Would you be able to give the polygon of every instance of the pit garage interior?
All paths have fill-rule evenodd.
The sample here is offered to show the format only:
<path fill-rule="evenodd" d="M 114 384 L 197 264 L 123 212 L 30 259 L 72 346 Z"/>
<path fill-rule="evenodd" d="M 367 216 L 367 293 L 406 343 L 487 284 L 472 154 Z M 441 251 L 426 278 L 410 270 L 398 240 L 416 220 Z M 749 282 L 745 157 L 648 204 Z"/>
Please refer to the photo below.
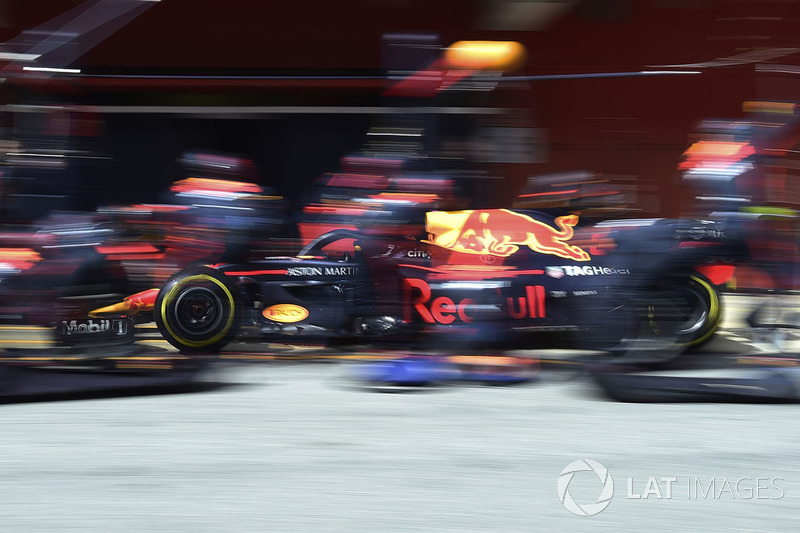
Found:
<path fill-rule="evenodd" d="M 406 126 L 426 131 L 423 149 L 434 155 L 455 155 L 490 179 L 474 193 L 474 199 L 493 206 L 509 205 L 529 176 L 585 170 L 620 179 L 635 190 L 635 209 L 643 216 L 677 216 L 686 210 L 691 195 L 682 185 L 676 169 L 698 123 L 711 118 L 741 118 L 745 101 L 788 98 L 795 89 L 793 75 L 757 71 L 760 48 L 789 50 L 797 30 L 796 5 L 792 2 L 703 0 L 469 1 L 362 0 L 331 3 L 313 0 L 293 3 L 168 0 L 157 2 L 100 40 L 63 66 L 81 70 L 75 76 L 9 76 L 2 86 L 4 135 L 23 152 L 66 150 L 78 155 L 59 171 L 6 163 L 6 173 L 40 194 L 76 187 L 64 207 L 85 209 L 104 204 L 154 201 L 179 175 L 176 159 L 188 149 L 219 150 L 253 158 L 259 182 L 297 203 L 305 186 L 321 174 L 338 170 L 343 156 L 368 146 L 370 128 Z M 528 77 L 523 81 L 504 81 L 468 91 L 390 95 L 384 76 L 425 68 L 446 45 L 464 40 L 518 40 L 527 50 L 527 61 L 505 77 Z M 82 4 L 76 1 L 53 1 L 44 5 L 7 1 L 0 4 L 1 37 L 6 41 Z M 789 63 L 795 58 L 788 52 L 772 62 Z M 636 75 L 646 70 L 663 70 L 661 75 Z M 422 113 L 398 112 L 405 107 Z M 745 24 L 756 15 L 758 24 Z"/>

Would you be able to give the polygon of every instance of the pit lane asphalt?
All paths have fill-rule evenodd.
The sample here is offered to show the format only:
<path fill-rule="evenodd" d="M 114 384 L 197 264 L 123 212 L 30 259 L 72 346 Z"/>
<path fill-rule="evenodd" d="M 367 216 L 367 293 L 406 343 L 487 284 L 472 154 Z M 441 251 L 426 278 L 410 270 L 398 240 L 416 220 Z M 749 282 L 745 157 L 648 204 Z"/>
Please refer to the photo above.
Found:
<path fill-rule="evenodd" d="M 624 531 L 796 531 L 800 485 L 797 404 L 631 404 L 606 401 L 580 373 L 544 373 L 539 382 L 513 387 L 453 386 L 400 394 L 383 394 L 359 389 L 351 379 L 357 360 L 317 358 L 313 360 L 225 360 L 202 378 L 207 386 L 169 391 L 165 394 L 0 405 L 3 412 L 3 431 L 0 435 L 0 531 L 188 531 Z M 611 472 L 615 491 L 608 508 L 593 517 L 577 517 L 560 504 L 556 485 L 563 468 L 577 459 L 597 460 Z M 593 503 L 600 491 L 599 480 L 589 472 L 579 472 L 569 490 L 579 504 Z M 736 345 L 744 354 L 757 352 L 759 347 L 722 336 L 704 351 L 710 358 Z M 660 485 L 661 497 L 641 498 L 651 477 Z M 715 480 L 714 496 L 698 497 L 696 481 L 705 489 Z M 745 478 L 734 496 L 719 488 Z M 677 478 L 667 499 L 663 478 Z M 755 496 L 757 482 L 769 488 Z"/>

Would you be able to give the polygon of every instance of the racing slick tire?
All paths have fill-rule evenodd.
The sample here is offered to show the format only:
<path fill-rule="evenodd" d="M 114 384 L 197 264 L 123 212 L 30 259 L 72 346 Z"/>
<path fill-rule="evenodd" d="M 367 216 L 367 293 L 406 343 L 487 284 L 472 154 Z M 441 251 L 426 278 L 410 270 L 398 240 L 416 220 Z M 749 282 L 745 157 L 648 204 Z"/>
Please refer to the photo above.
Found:
<path fill-rule="evenodd" d="M 695 271 L 689 278 L 684 280 L 684 284 L 679 289 L 692 304 L 682 328 L 688 333 L 688 343 L 691 348 L 698 347 L 708 342 L 719 328 L 723 318 L 721 292 L 708 278 Z"/>
<path fill-rule="evenodd" d="M 217 353 L 237 336 L 241 320 L 241 298 L 235 285 L 222 274 L 212 268 L 202 267 L 194 267 L 182 271 L 171 277 L 159 292 L 155 305 L 154 317 L 161 335 L 172 345 L 183 353 L 198 354 Z"/>
<path fill-rule="evenodd" d="M 596 327 L 596 332 L 601 331 L 599 338 L 606 343 L 605 350 L 615 355 L 624 356 L 635 359 L 658 360 L 668 360 L 709 341 L 720 326 L 722 318 L 721 296 L 718 288 L 700 273 L 694 272 L 685 276 L 670 277 L 647 286 L 634 289 L 623 289 L 617 295 L 618 305 L 613 306 L 614 312 L 609 314 L 611 320 Z"/>

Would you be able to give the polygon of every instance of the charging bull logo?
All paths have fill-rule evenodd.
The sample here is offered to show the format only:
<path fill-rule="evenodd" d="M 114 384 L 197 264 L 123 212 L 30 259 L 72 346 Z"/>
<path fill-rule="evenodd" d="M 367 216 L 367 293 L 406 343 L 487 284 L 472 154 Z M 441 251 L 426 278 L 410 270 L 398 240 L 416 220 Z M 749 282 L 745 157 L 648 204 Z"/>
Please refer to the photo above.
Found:
<path fill-rule="evenodd" d="M 492 209 L 490 210 L 472 210 L 453 212 L 436 211 L 427 213 L 427 228 L 429 233 L 433 235 L 433 244 L 456 251 L 475 254 L 489 254 L 502 257 L 507 257 L 517 252 L 521 246 L 527 246 L 534 252 L 549 254 L 576 261 L 590 261 L 590 255 L 581 248 L 567 243 L 574 235 L 574 228 L 578 222 L 578 215 L 568 215 L 555 218 L 556 229 L 546 223 L 523 214 L 504 209 Z"/>

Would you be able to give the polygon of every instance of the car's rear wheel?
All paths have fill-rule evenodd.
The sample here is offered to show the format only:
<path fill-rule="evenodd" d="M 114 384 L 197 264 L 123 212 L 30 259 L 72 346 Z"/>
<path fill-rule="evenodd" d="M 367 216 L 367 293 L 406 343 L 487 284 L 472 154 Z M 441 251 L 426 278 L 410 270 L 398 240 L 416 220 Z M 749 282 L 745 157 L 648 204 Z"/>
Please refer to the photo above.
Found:
<path fill-rule="evenodd" d="M 606 343 L 606 350 L 614 354 L 651 360 L 666 360 L 681 354 L 689 348 L 698 346 L 710 340 L 719 327 L 722 319 L 721 297 L 718 289 L 706 278 L 697 272 L 690 275 L 665 279 L 642 288 L 631 289 L 625 288 L 616 290 L 614 305 L 610 306 L 606 319 L 594 327 L 600 338 Z"/>
<path fill-rule="evenodd" d="M 161 334 L 171 344 L 184 353 L 216 353 L 235 338 L 240 326 L 240 306 L 237 288 L 219 272 L 210 268 L 192 268 L 183 271 L 172 277 L 160 291 L 155 306 L 155 320 Z"/>
<path fill-rule="evenodd" d="M 682 326 L 682 331 L 688 335 L 689 346 L 696 347 L 706 343 L 710 340 L 719 328 L 723 318 L 721 294 L 718 288 L 704 276 L 698 273 L 693 273 L 679 289 L 689 304 L 689 310 Z"/>

